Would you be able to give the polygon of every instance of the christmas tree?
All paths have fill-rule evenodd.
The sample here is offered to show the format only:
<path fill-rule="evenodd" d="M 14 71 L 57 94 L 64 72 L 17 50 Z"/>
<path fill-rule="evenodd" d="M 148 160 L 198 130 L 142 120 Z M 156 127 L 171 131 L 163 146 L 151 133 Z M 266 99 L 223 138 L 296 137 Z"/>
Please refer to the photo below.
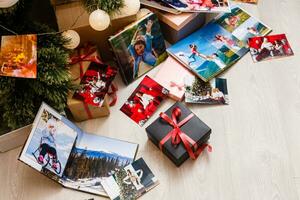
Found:
<path fill-rule="evenodd" d="M 68 50 L 63 46 L 68 42 L 59 34 L 55 33 L 55 25 L 51 28 L 46 24 L 39 22 L 31 21 L 34 15 L 33 11 L 40 12 L 44 12 L 38 9 L 32 9 L 35 0 L 19 0 L 18 3 L 9 8 L 0 8 L 0 36 L 7 35 L 13 35 L 13 33 L 22 34 L 54 33 L 52 34 L 42 34 L 38 35 L 37 48 L 37 54 L 38 60 L 37 69 L 38 71 L 36 79 L 32 79 L 9 77 L 0 77 L 0 112 L 2 113 L 0 116 L 1 123 L 0 134 L 32 123 L 37 112 L 42 102 L 42 100 L 60 112 L 64 111 L 66 106 L 68 91 L 72 88 L 71 79 L 67 63 L 69 54 Z M 43 0 L 43 2 L 37 2 L 41 5 L 48 4 L 50 7 L 50 2 Z M 46 19 L 49 16 L 45 14 Z"/>
<path fill-rule="evenodd" d="M 82 2 L 87 11 L 91 13 L 92 12 L 95 10 L 99 9 L 103 10 L 109 14 L 110 14 L 117 11 L 122 7 L 124 6 L 124 1 L 122 0 L 82 0 Z"/>

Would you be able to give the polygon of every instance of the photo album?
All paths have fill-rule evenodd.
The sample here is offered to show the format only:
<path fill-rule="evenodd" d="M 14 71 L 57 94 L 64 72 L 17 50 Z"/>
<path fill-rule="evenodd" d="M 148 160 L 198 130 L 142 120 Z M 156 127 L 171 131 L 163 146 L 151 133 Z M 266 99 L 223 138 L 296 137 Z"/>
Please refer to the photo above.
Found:
<path fill-rule="evenodd" d="M 0 66 L 1 68 L 0 72 L 0 76 L 6 76 L 24 78 L 37 78 L 37 35 L 33 34 L 29 34 L 27 35 L 16 35 L 2 36 L 1 39 L 0 62 Z"/>
<path fill-rule="evenodd" d="M 21 161 L 43 174 L 61 184 L 62 186 L 95 194 L 99 195 L 108 196 L 101 184 L 101 180 L 112 175 L 115 171 L 124 167 L 132 163 L 135 159 L 138 147 L 138 144 L 128 142 L 102 136 L 90 134 L 84 132 L 74 124 L 51 108 L 48 104 L 43 103 L 38 112 L 34 121 L 32 129 L 26 142 L 21 152 L 19 159 Z"/>
<path fill-rule="evenodd" d="M 157 109 L 161 102 L 167 98 L 169 91 L 158 83 L 152 79 L 148 76 L 145 76 L 144 78 L 123 105 L 120 110 L 140 126 L 143 126 L 154 113 Z"/>
<path fill-rule="evenodd" d="M 170 6 L 162 0 L 140 0 L 141 4 L 146 6 L 154 8 L 160 10 L 174 14 L 178 14 L 182 13 L 178 10 Z"/>
<path fill-rule="evenodd" d="M 80 100 L 86 103 L 94 106 L 101 107 L 104 101 L 105 96 L 108 92 L 109 88 L 117 73 L 117 69 L 108 65 L 100 63 L 92 62 L 91 62 L 87 70 L 81 79 L 80 83 L 80 87 L 76 90 L 73 96 L 73 98 Z"/>
<path fill-rule="evenodd" d="M 261 37 L 255 37 L 249 38 L 248 45 L 249 43 L 250 53 L 254 62 L 260 62 L 258 61 L 268 60 L 276 58 L 280 58 L 294 55 L 293 51 L 289 43 L 285 34 L 280 34 L 276 35 L 272 35 Z"/>
<path fill-rule="evenodd" d="M 188 103 L 210 104 L 229 104 L 228 92 L 227 87 L 227 80 L 223 78 L 215 78 L 209 81 L 210 82 L 205 82 L 199 78 L 194 76 L 195 77 L 187 76 L 189 77 L 185 77 L 185 102 Z"/>
<path fill-rule="evenodd" d="M 270 28 L 237 6 L 233 6 L 231 12 L 231 13 L 220 14 L 205 26 L 167 49 L 170 55 L 171 55 L 186 67 L 193 71 L 199 78 L 206 82 L 210 80 L 232 65 L 236 62 L 249 51 L 247 43 L 249 38 L 256 36 L 264 36 L 271 32 Z"/>
<path fill-rule="evenodd" d="M 110 37 L 109 40 L 118 63 L 121 75 L 125 84 L 129 84 L 152 69 L 158 65 L 166 59 L 168 55 L 167 54 L 163 36 L 160 27 L 158 19 L 156 15 L 150 12 L 149 14 L 125 28 L 125 29 L 114 36 Z"/>
<path fill-rule="evenodd" d="M 180 11 L 185 12 L 206 12 L 210 13 L 219 12 L 230 12 L 230 9 L 229 0 L 161 0 L 164 2 L 168 4 L 174 8 Z"/>
<path fill-rule="evenodd" d="M 119 170 L 111 176 L 102 180 L 101 183 L 106 191 L 111 200 L 132 200 L 136 199 L 144 194 L 159 184 L 158 180 L 155 176 L 142 158 L 140 158 L 129 165 Z"/>

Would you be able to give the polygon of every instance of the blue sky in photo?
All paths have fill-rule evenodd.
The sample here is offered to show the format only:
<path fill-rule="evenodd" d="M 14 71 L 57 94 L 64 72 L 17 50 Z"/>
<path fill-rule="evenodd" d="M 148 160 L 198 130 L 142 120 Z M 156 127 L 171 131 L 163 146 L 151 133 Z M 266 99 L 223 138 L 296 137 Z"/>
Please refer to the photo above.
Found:
<path fill-rule="evenodd" d="M 76 138 L 77 134 L 74 130 L 60 121 L 58 124 L 57 132 L 55 136 L 56 144 L 56 149 L 59 162 L 60 161 L 62 169 L 64 169 L 68 159 L 70 153 Z M 41 119 L 40 119 L 36 129 L 26 151 L 26 155 L 32 160 L 35 162 L 37 162 L 33 155 L 32 154 L 40 145 L 41 138 L 42 136 L 42 132 L 45 127 L 45 122 Z M 46 168 L 52 171 L 51 165 Z M 36 156 L 40 155 L 37 151 Z M 63 170 L 62 171 L 60 175 L 62 174 Z"/>
<path fill-rule="evenodd" d="M 198 52 L 199 52 L 205 55 L 211 55 L 216 52 L 217 52 L 218 49 L 211 45 L 203 36 L 207 34 L 207 32 L 202 31 L 202 29 L 198 30 L 200 31 L 197 31 L 186 38 L 178 42 L 174 45 L 169 48 L 168 49 L 169 52 L 175 55 L 180 59 L 187 64 L 192 60 L 187 58 L 191 55 L 191 51 L 189 45 L 192 44 L 196 44 Z M 194 62 L 189 66 L 194 69 L 198 67 L 203 64 L 205 60 L 198 56 L 196 56 L 196 62 Z M 179 56 L 179 54 L 183 54 L 185 56 Z"/>
<path fill-rule="evenodd" d="M 132 158 L 133 158 L 136 152 L 136 150 L 137 144 L 131 143 L 124 141 L 119 140 L 92 134 L 86 133 L 82 133 L 78 135 L 78 137 L 76 145 L 77 148 L 85 149 L 86 147 L 88 150 L 99 151 L 103 151 L 109 153 L 114 153 L 125 157 Z"/>

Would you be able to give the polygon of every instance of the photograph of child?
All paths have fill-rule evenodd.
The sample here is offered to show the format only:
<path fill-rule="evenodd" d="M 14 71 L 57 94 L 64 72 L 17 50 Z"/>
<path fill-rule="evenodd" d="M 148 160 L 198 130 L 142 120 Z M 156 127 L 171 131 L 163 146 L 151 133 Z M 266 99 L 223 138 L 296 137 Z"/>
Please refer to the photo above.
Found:
<path fill-rule="evenodd" d="M 175 8 L 180 11 L 185 12 L 230 12 L 230 10 L 229 1 L 227 0 L 163 0 L 171 6 Z"/>
<path fill-rule="evenodd" d="M 37 78 L 37 36 L 32 34 L 30 35 L 24 35 L 2 36 L 1 44 L 0 65 L 1 69 L 0 70 L 0 76 L 7 76 L 25 78 Z"/>
<path fill-rule="evenodd" d="M 144 194 L 153 188 L 158 185 L 158 181 L 143 159 L 141 158 L 131 164 L 118 171 L 113 175 L 105 179 L 101 182 L 104 188 L 112 200 L 121 200 L 136 199 Z"/>
<path fill-rule="evenodd" d="M 168 94 L 168 90 L 163 87 L 155 81 L 146 75 L 145 77 L 131 95 L 125 103 L 121 108 L 120 110 L 134 121 L 142 127 L 145 123 L 153 114 L 162 101 L 166 98 Z"/>
<path fill-rule="evenodd" d="M 128 84 L 134 80 L 141 76 L 166 59 L 167 55 L 165 46 L 164 39 L 160 30 L 160 26 L 157 18 L 155 14 L 150 13 L 134 25 L 128 28 L 116 35 L 110 38 L 109 40 L 112 46 L 114 52 L 119 63 L 124 81 Z"/>
<path fill-rule="evenodd" d="M 84 191 L 91 193 L 100 195 L 107 196 L 107 195 L 100 182 L 107 177 L 111 176 L 113 174 L 118 170 L 132 163 L 133 162 L 138 148 L 138 144 L 128 142 L 106 137 L 102 136 L 84 133 L 80 133 L 77 139 L 76 144 L 71 153 L 63 176 L 60 181 L 63 185 L 67 187 Z"/>
<path fill-rule="evenodd" d="M 68 158 L 77 136 L 77 131 L 73 127 L 69 121 L 63 118 L 46 104 L 42 104 L 34 123 L 34 126 L 26 143 L 20 157 L 20 160 L 26 163 L 30 166 L 40 171 L 46 169 L 50 171 L 59 177 L 61 177 L 67 162 Z"/>
<path fill-rule="evenodd" d="M 108 65 L 91 62 L 87 70 L 81 79 L 80 86 L 80 88 L 76 90 L 73 96 L 73 98 L 80 100 L 86 103 L 94 106 L 101 107 L 104 101 L 105 96 L 107 93 L 111 84 L 115 77 L 117 73 L 117 69 Z"/>
<path fill-rule="evenodd" d="M 258 0 L 231 0 L 233 1 L 245 3 L 256 4 L 258 3 Z"/>
<path fill-rule="evenodd" d="M 188 76 L 190 77 L 185 77 L 185 89 L 186 87 L 185 96 L 185 102 L 188 103 L 210 104 L 229 104 L 228 92 L 227 87 L 227 80 L 222 78 L 215 78 L 209 81 L 210 82 L 205 82 L 200 79 L 196 77 L 192 77 Z"/>
<path fill-rule="evenodd" d="M 254 62 L 257 62 L 265 60 L 269 60 L 271 59 L 285 57 L 294 55 L 293 51 L 287 39 L 285 34 L 280 34 L 276 35 L 273 35 L 261 37 L 254 37 L 249 39 L 248 44 L 249 42 L 250 52 Z"/>

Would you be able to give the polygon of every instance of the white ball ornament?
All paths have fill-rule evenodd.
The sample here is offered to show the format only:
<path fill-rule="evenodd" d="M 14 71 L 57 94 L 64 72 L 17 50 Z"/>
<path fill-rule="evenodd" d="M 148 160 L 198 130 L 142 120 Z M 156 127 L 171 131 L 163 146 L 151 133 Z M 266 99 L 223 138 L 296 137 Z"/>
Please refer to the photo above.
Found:
<path fill-rule="evenodd" d="M 147 15 L 148 14 L 152 12 L 148 9 L 144 8 L 143 8 L 141 9 L 140 9 L 136 15 L 137 19 L 140 19 Z"/>
<path fill-rule="evenodd" d="M 128 15 L 133 15 L 137 14 L 140 9 L 140 0 L 124 0 L 124 8 L 123 6 L 120 10 L 120 12 Z"/>
<path fill-rule="evenodd" d="M 18 0 L 0 0 L 0 8 L 7 8 L 12 6 L 18 2 Z"/>
<path fill-rule="evenodd" d="M 79 34 L 76 31 L 72 30 L 67 30 L 62 33 L 62 36 L 69 40 L 71 40 L 66 44 L 64 46 L 65 48 L 70 49 L 75 49 L 80 43 L 80 38 Z"/>
<path fill-rule="evenodd" d="M 89 23 L 92 28 L 98 31 L 102 31 L 108 28 L 110 24 L 110 16 L 105 11 L 98 9 L 97 9 L 90 14 L 89 19 Z"/>

